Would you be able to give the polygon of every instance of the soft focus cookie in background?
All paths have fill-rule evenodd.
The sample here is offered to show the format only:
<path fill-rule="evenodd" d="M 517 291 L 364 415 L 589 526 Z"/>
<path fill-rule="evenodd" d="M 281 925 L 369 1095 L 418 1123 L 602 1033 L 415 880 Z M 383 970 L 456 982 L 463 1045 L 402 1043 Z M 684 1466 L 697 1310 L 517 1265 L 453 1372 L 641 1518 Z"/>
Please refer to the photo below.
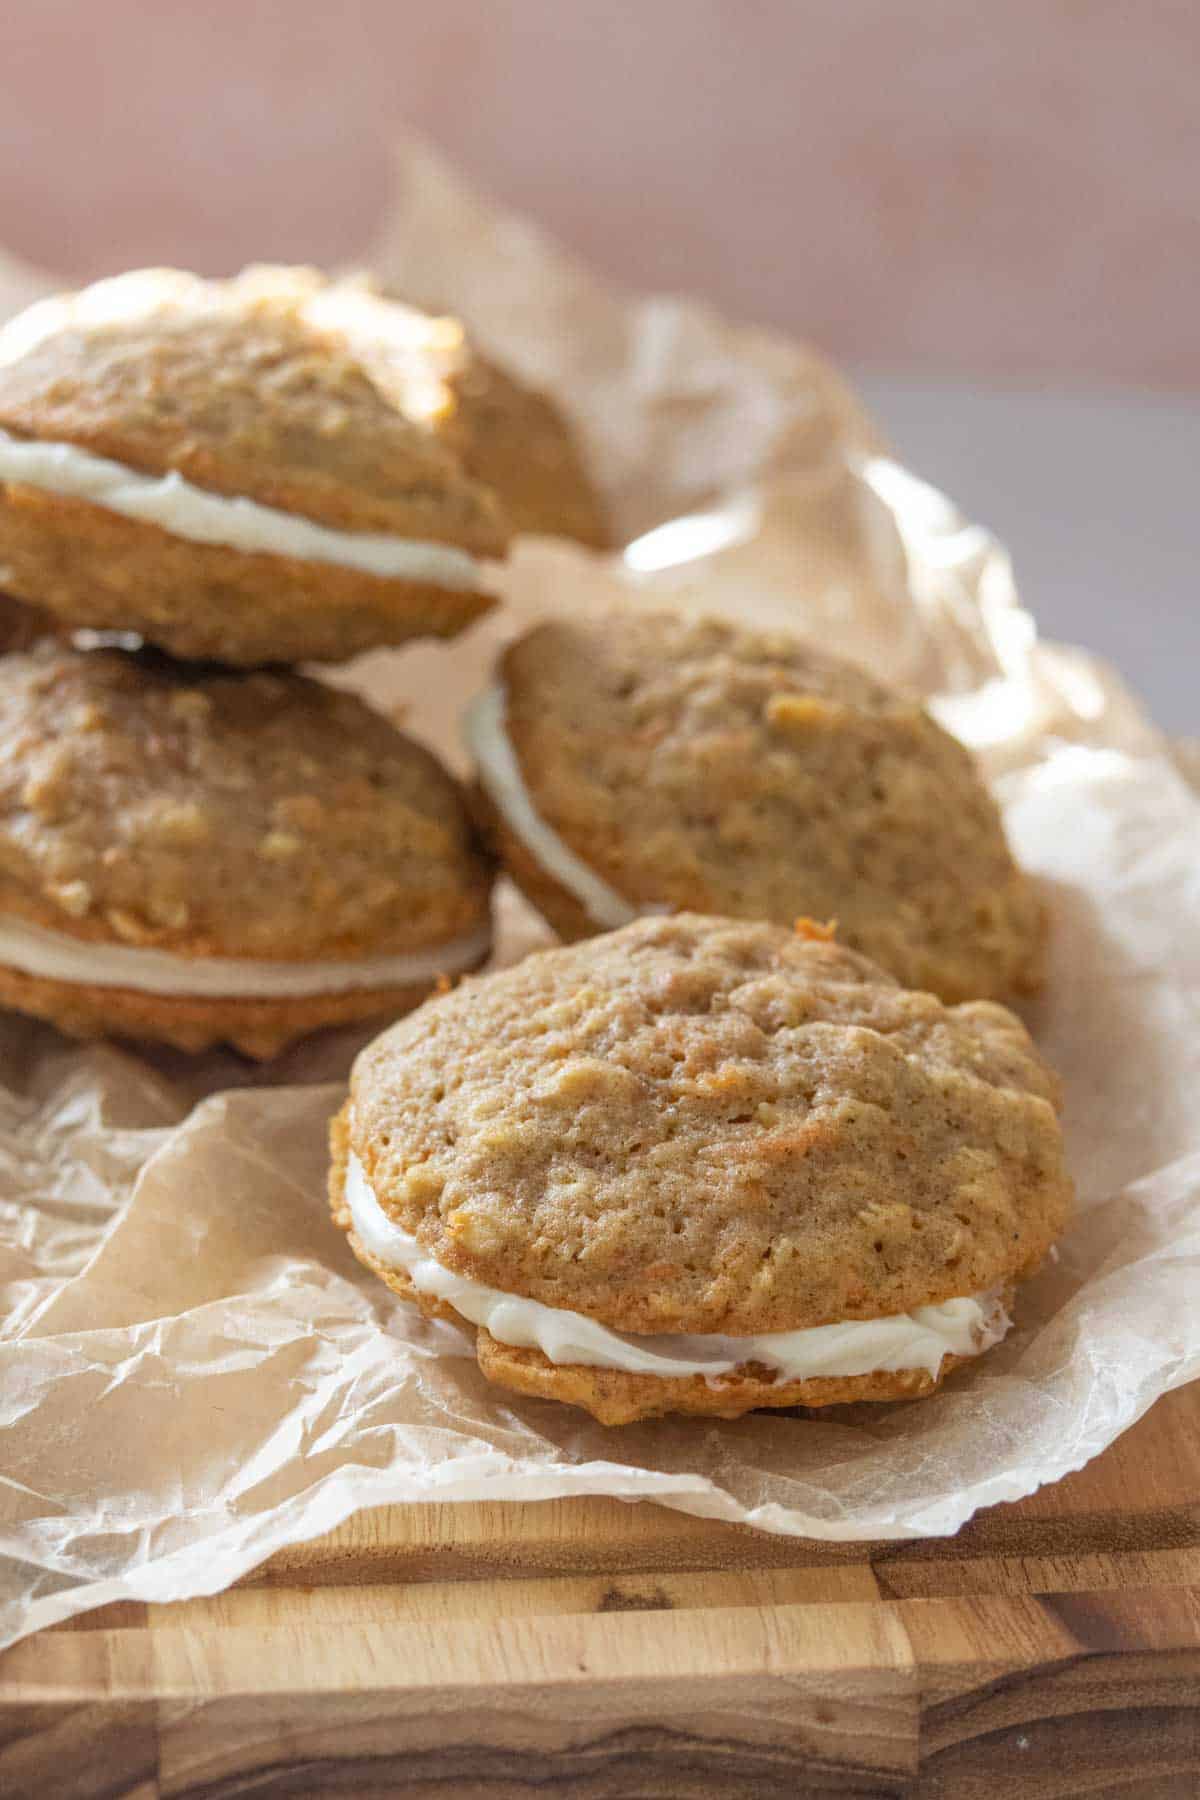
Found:
<path fill-rule="evenodd" d="M 536 626 L 503 654 L 496 683 L 471 707 L 465 727 L 478 772 L 482 816 L 509 873 L 560 934 L 570 939 L 619 926 L 643 912 L 689 909 L 789 924 L 800 915 L 837 920 L 839 937 L 911 986 L 927 988 L 951 1001 L 1000 995 L 1037 985 L 1044 926 L 1041 902 L 1008 850 L 998 812 L 965 748 L 938 726 L 917 702 L 885 688 L 858 669 L 789 637 L 669 614 L 624 612 Z"/>
<path fill-rule="evenodd" d="M 570 538 L 599 551 L 610 547 L 611 535 L 599 494 L 587 475 L 581 452 L 561 411 L 548 397 L 524 385 L 494 363 L 472 351 L 448 383 L 456 403 L 444 426 L 443 438 L 457 448 L 467 470 L 496 494 L 515 532 Z"/>
<path fill-rule="evenodd" d="M 0 563 L 11 591 L 76 625 L 135 632 L 180 657 L 211 658 L 234 664 L 344 659 L 371 646 L 456 633 L 490 607 L 483 560 L 504 554 L 511 528 L 493 491 L 470 473 L 463 455 L 473 441 L 448 385 L 464 359 L 461 328 L 307 271 L 267 268 L 220 283 L 169 270 L 131 273 L 29 308 L 0 331 Z"/>
<path fill-rule="evenodd" d="M 497 496 L 515 533 L 567 537 L 595 550 L 609 549 L 613 539 L 600 495 L 588 474 L 581 446 L 561 409 L 546 395 L 525 384 L 482 353 L 464 335 L 458 355 L 444 376 L 454 403 L 439 424 L 442 438 L 458 452 L 467 471 Z M 367 291 L 378 291 L 404 303 L 387 289 L 374 290 L 367 281 Z"/>
<path fill-rule="evenodd" d="M 87 651 L 48 641 L 29 652 L 0 658 L 0 1004 L 50 1020 L 73 1035 L 113 1034 L 160 1040 L 192 1051 L 223 1040 L 254 1056 L 267 1056 L 306 1032 L 412 1006 L 442 977 L 479 965 L 488 954 L 490 867 L 477 849 L 461 793 L 436 759 L 355 698 L 294 674 L 180 667 L 151 652 Z"/>
<path fill-rule="evenodd" d="M 332 1210 L 361 1260 L 426 1312 L 475 1324 L 480 1368 L 502 1386 L 573 1402 L 610 1424 L 679 1411 L 732 1417 L 752 1408 L 908 1398 L 929 1392 L 957 1365 L 1003 1337 L 1013 1288 L 1036 1268 L 1065 1223 L 1071 1198 L 1057 1114 L 1058 1085 L 1015 1016 L 990 1001 L 948 1008 L 931 994 L 911 991 L 820 932 L 687 915 L 648 920 L 462 984 L 387 1031 L 357 1059 L 348 1103 L 333 1124 Z"/>

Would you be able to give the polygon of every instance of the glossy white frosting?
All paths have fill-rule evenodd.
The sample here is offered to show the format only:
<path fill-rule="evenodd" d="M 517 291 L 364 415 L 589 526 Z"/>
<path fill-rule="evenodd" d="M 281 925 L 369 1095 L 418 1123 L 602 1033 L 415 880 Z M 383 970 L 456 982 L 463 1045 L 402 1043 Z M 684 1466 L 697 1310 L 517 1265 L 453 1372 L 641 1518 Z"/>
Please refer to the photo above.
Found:
<path fill-rule="evenodd" d="M 282 555 L 354 569 L 373 576 L 428 582 L 447 589 L 472 591 L 480 586 L 482 569 L 478 560 L 455 546 L 415 540 L 392 534 L 343 531 L 322 525 L 300 515 L 268 507 L 243 497 L 222 495 L 194 486 L 176 472 L 156 477 L 68 444 L 20 438 L 0 430 L 0 482 L 16 483 L 98 505 L 109 511 L 159 527 L 182 539 L 225 546 L 245 552 Z"/>
<path fill-rule="evenodd" d="M 464 735 L 484 789 L 507 824 L 538 864 L 578 901 L 594 924 L 603 929 L 616 929 L 639 917 L 639 909 L 617 892 L 572 851 L 557 832 L 539 815 L 524 781 L 514 748 L 505 727 L 506 695 L 501 684 L 486 689 L 470 706 L 463 720 Z"/>
<path fill-rule="evenodd" d="M 500 1291 L 448 1270 L 383 1211 L 357 1156 L 350 1154 L 345 1183 L 345 1197 L 359 1242 L 382 1263 L 405 1272 L 416 1291 L 435 1297 L 504 1344 L 540 1350 L 552 1363 L 584 1365 L 661 1376 L 720 1376 L 750 1362 L 766 1365 L 788 1380 L 914 1370 L 936 1374 L 946 1355 L 973 1356 L 1002 1340 L 1010 1325 L 1000 1291 L 967 1297 L 876 1320 L 843 1322 L 803 1330 L 744 1337 L 716 1335 L 633 1335 L 616 1332 L 579 1313 Z"/>
<path fill-rule="evenodd" d="M 453 975 L 478 963 L 490 947 L 490 930 L 486 928 L 425 951 L 352 960 L 297 962 L 177 955 L 160 950 L 82 940 L 12 917 L 0 919 L 0 964 L 38 978 L 180 997 L 288 998 L 431 983 L 441 974 Z"/>

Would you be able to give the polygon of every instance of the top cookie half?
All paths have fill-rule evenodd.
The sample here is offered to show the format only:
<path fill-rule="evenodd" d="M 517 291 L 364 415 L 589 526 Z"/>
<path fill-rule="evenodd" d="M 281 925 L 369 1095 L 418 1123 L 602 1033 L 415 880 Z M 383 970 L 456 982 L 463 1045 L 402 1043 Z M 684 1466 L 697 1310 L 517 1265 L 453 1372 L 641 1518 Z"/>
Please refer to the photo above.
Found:
<path fill-rule="evenodd" d="M 532 460 L 581 480 L 579 465 L 546 445 L 569 437 L 553 408 L 510 383 L 497 387 L 453 320 L 431 318 L 353 284 L 331 284 L 311 270 L 253 269 L 225 283 L 165 270 L 130 274 L 31 308 L 0 332 L 0 577 L 8 590 L 75 625 L 133 631 L 174 654 L 238 664 L 346 658 L 371 647 L 429 635 L 452 636 L 490 606 L 484 563 L 505 553 L 513 527 L 495 471 L 507 463 L 496 442 L 522 435 L 503 396 L 515 394 L 543 447 Z M 544 530 L 556 525 L 552 479 L 541 497 Z"/>
<path fill-rule="evenodd" d="M 383 1212 L 442 1267 L 504 1293 L 575 1311 L 620 1332 L 758 1335 L 880 1317 L 1012 1285 L 1033 1271 L 1063 1227 L 1071 1197 L 1057 1116 L 1058 1084 L 1014 1014 L 987 1001 L 949 1009 L 930 994 L 905 990 L 867 960 L 807 930 L 681 914 L 530 956 L 514 967 L 462 984 L 383 1033 L 355 1063 L 346 1140 Z"/>

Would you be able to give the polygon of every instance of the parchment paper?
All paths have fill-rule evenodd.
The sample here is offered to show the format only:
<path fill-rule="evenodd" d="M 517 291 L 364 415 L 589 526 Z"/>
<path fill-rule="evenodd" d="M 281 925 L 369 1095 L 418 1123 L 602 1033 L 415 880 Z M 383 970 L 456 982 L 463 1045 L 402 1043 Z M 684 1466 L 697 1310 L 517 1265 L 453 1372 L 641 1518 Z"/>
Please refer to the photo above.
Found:
<path fill-rule="evenodd" d="M 371 260 L 417 298 L 458 307 L 487 344 L 574 407 L 629 551 L 609 562 L 563 545 L 524 541 L 502 583 L 506 608 L 459 645 L 371 657 L 345 675 L 458 761 L 454 719 L 505 635 L 544 610 L 652 600 L 787 621 L 921 692 L 980 755 L 1000 794 L 1016 851 L 1044 883 L 1053 914 L 1051 978 L 1029 1021 L 1066 1079 L 1066 1124 L 1081 1213 L 1059 1256 L 1022 1294 L 1012 1338 L 929 1400 L 814 1419 L 761 1413 L 730 1424 L 678 1421 L 606 1430 L 570 1409 L 489 1389 L 456 1327 L 424 1324 L 354 1263 L 324 1209 L 325 1125 L 363 1032 L 311 1041 L 266 1072 L 227 1054 L 198 1059 L 69 1045 L 48 1029 L 0 1018 L 0 1642 L 117 1598 L 172 1599 L 219 1590 L 274 1551 L 379 1502 L 606 1493 L 830 1540 L 951 1533 L 979 1506 L 1024 1495 L 1095 1456 L 1166 1390 L 1200 1374 L 1200 942 L 1200 804 L 1169 748 L 1113 675 L 1085 653 L 1039 643 L 1000 546 L 892 460 L 838 378 L 804 348 L 730 327 L 687 301 L 632 302 L 604 291 L 530 228 L 485 206 L 423 150 L 400 157 L 400 200 Z M 499 894 L 501 960 L 547 936 L 511 891 Z"/>

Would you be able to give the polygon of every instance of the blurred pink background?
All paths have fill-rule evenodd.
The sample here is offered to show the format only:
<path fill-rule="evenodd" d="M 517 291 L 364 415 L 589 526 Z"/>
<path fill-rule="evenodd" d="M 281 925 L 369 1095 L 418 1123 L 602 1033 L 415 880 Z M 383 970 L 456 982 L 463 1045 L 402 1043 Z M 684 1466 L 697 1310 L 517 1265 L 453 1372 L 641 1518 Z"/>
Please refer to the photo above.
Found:
<path fill-rule="evenodd" d="M 846 360 L 890 366 L 1200 387 L 1199 7 L 1160 0 L 1014 0 L 987 9 L 953 0 L 642 0 L 542 0 L 328 1 L 40 0 L 6 9 L 0 76 L 0 244 L 55 271 L 79 276 L 150 261 L 177 261 L 217 273 L 255 258 L 340 260 L 367 244 L 389 188 L 388 143 L 408 125 L 430 136 L 487 189 L 541 218 L 595 264 L 631 284 L 702 291 L 728 310 L 802 331 Z"/>

